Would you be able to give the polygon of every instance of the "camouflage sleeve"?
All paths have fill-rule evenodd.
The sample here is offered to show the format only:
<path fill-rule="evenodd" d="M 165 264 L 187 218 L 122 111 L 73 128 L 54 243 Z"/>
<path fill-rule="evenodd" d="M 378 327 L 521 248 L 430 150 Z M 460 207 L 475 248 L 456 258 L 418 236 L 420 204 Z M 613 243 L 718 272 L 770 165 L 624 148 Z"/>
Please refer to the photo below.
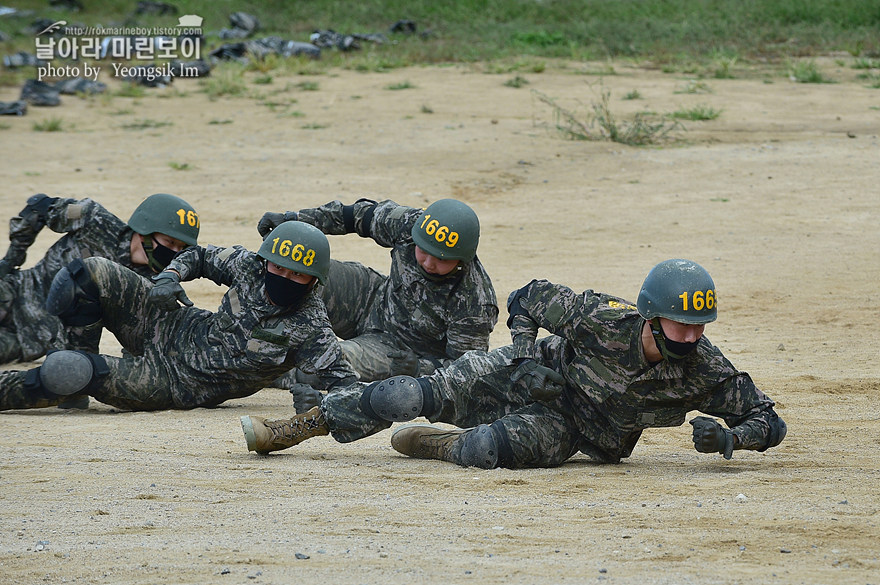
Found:
<path fill-rule="evenodd" d="M 534 345 L 540 328 L 571 340 L 577 340 L 586 324 L 584 316 L 591 312 L 596 303 L 594 296 L 585 294 L 580 295 L 563 285 L 556 285 L 544 280 L 534 280 L 527 285 L 513 292 L 508 299 L 509 318 L 507 322 L 515 349 L 515 358 L 536 356 Z"/>
<path fill-rule="evenodd" d="M 238 271 L 248 269 L 241 264 L 253 254 L 240 246 L 233 246 L 224 248 L 208 245 L 207 247 L 197 246 L 190 246 L 173 259 L 166 269 L 177 271 L 180 275 L 182 281 L 187 281 L 199 278 L 207 278 L 220 285 L 233 286 Z"/>
<path fill-rule="evenodd" d="M 320 330 L 312 337 L 302 344 L 295 356 L 296 366 L 304 372 L 317 375 L 319 383 L 315 385 L 316 389 L 332 391 L 351 384 L 357 381 L 357 375 L 343 353 L 337 338 L 330 328 L 326 327 Z"/>
<path fill-rule="evenodd" d="M 44 226 L 48 225 L 53 231 L 60 232 L 71 231 L 81 226 L 82 222 L 77 225 L 68 227 L 61 220 L 67 217 L 67 209 L 78 203 L 73 199 L 52 198 L 44 194 L 37 194 L 28 199 L 26 205 L 17 216 L 11 217 L 9 225 L 9 234 L 10 244 L 3 261 L 8 268 L 16 268 L 25 263 L 28 248 L 33 244 L 37 236 Z"/>
<path fill-rule="evenodd" d="M 103 216 L 111 216 L 114 220 L 118 219 L 98 203 L 91 199 L 87 198 L 80 200 L 56 198 L 48 208 L 45 218 L 46 225 L 52 230 L 59 233 L 67 233 L 79 230 L 93 221 L 101 221 Z"/>
<path fill-rule="evenodd" d="M 373 212 L 377 202 L 367 199 L 360 199 L 351 205 L 343 205 L 340 201 L 336 200 L 316 208 L 301 209 L 297 213 L 297 219 L 315 226 L 324 233 L 330 235 L 343 235 L 351 233 L 357 233 L 363 237 L 369 237 Z"/>
<path fill-rule="evenodd" d="M 401 205 L 389 200 L 385 200 L 376 204 L 371 220 L 370 237 L 380 245 L 384 247 L 393 247 L 399 244 L 407 243 L 412 240 L 411 232 L 413 226 L 421 213 L 419 209 Z"/>
<path fill-rule="evenodd" d="M 709 415 L 722 418 L 737 438 L 737 449 L 764 450 L 779 443 L 773 439 L 783 425 L 773 408 L 774 402 L 758 389 L 748 374 L 736 370 L 720 353 L 715 359 L 709 362 L 709 369 L 714 365 L 712 361 L 721 364 L 723 376 L 719 382 L 712 388 L 708 398 L 698 410 Z"/>

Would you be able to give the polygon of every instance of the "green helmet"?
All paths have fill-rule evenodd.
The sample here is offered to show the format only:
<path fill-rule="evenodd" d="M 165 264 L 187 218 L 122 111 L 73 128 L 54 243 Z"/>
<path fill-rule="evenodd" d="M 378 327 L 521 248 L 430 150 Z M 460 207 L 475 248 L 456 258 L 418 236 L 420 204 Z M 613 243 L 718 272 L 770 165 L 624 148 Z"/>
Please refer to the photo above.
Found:
<path fill-rule="evenodd" d="M 657 264 L 648 274 L 643 284 L 637 300 L 638 313 L 647 320 L 662 317 L 681 323 L 690 324 L 704 324 L 714 321 L 717 316 L 715 284 L 706 270 L 701 266 L 693 261 L 681 259 L 671 259 Z"/>
<path fill-rule="evenodd" d="M 136 208 L 128 222 L 129 226 L 136 232 L 142 235 L 147 235 L 158 232 L 181 241 L 189 245 L 196 245 L 200 227 L 199 217 L 192 206 L 182 199 L 170 194 L 159 193 L 149 196 Z"/>
<path fill-rule="evenodd" d="M 330 263 L 330 247 L 326 235 L 317 228 L 309 224 L 298 221 L 287 221 L 274 228 L 264 239 L 258 252 L 259 256 L 280 266 L 299 273 L 315 276 L 321 284 L 325 285 Z"/>
<path fill-rule="evenodd" d="M 412 228 L 411 235 L 417 246 L 432 256 L 444 260 L 459 260 L 467 262 L 474 258 L 478 246 L 480 226 L 477 216 L 469 206 L 455 199 L 442 199 L 431 204 L 424 210 Z"/>

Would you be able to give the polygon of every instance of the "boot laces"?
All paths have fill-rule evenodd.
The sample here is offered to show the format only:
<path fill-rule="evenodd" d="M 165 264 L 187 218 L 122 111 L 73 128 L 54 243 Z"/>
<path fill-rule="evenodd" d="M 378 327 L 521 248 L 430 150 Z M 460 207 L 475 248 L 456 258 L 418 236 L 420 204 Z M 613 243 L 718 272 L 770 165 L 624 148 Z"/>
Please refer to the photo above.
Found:
<path fill-rule="evenodd" d="M 295 417 L 291 419 L 269 421 L 265 421 L 265 426 L 273 433 L 273 439 L 286 438 L 292 438 L 318 429 L 322 426 L 323 420 L 323 415 L 313 415 L 305 418 Z"/>

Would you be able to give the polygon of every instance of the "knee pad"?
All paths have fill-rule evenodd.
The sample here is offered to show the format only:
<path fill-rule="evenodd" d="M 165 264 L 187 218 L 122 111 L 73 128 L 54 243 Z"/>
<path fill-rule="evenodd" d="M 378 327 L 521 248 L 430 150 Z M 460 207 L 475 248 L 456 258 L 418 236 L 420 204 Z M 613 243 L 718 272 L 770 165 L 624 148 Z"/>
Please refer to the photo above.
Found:
<path fill-rule="evenodd" d="M 48 397 L 53 396 L 66 396 L 78 393 L 91 388 L 95 382 L 106 376 L 109 372 L 109 368 L 105 360 L 100 355 L 71 350 L 60 350 L 48 354 L 41 366 L 27 372 L 25 382 L 26 388 L 31 391 L 37 391 Z"/>
<path fill-rule="evenodd" d="M 78 326 L 89 325 L 100 320 L 102 313 L 98 288 L 91 278 L 82 260 L 77 259 L 61 269 L 54 277 L 46 300 L 46 309 L 50 314 L 58 316 L 65 325 L 72 326 Z"/>
<path fill-rule="evenodd" d="M 429 383 L 425 380 L 402 375 L 389 378 L 379 382 L 375 382 L 366 387 L 360 399 L 359 405 L 362 412 L 373 419 L 394 422 L 410 421 L 417 417 L 434 411 L 434 402 Z"/>
<path fill-rule="evenodd" d="M 759 451 L 762 451 L 774 447 L 781 443 L 787 433 L 787 424 L 777 415 L 775 413 L 769 421 L 770 429 L 770 434 L 767 445 Z"/>
<path fill-rule="evenodd" d="M 486 469 L 493 469 L 499 466 L 503 438 L 499 434 L 493 426 L 482 424 L 467 432 L 463 437 L 459 456 L 461 465 Z"/>

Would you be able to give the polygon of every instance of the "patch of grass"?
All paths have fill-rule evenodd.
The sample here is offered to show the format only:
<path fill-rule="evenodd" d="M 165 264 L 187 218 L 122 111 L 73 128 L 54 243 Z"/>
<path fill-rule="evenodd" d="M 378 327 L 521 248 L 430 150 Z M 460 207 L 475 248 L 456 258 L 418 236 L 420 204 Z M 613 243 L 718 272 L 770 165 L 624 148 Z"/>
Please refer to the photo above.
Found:
<path fill-rule="evenodd" d="M 643 97 L 637 89 L 634 89 L 624 95 L 622 99 L 625 100 L 635 100 L 640 99 Z"/>
<path fill-rule="evenodd" d="M 11 125 L 9 124 L 4 123 L 0 123 L 0 130 L 6 130 L 11 128 Z"/>
<path fill-rule="evenodd" d="M 300 118 L 307 116 L 303 112 L 296 110 L 292 110 L 294 111 L 285 112 L 283 115 L 287 117 Z"/>
<path fill-rule="evenodd" d="M 274 80 L 272 76 L 268 74 L 264 74 L 266 75 L 261 75 L 254 78 L 253 83 L 260 85 L 267 85 L 272 84 Z"/>
<path fill-rule="evenodd" d="M 124 109 L 120 109 L 109 112 L 109 115 L 128 115 L 133 113 L 134 111 L 132 109 L 128 108 L 122 108 Z"/>
<path fill-rule="evenodd" d="M 243 70 L 240 65 L 232 63 L 224 63 L 214 69 L 210 77 L 199 80 L 199 84 L 211 100 L 226 96 L 230 96 L 235 97 L 247 95 L 247 85 L 243 75 Z"/>
<path fill-rule="evenodd" d="M 852 69 L 880 69 L 880 59 L 864 58 L 860 57 L 855 59 L 852 65 Z"/>
<path fill-rule="evenodd" d="M 433 108 L 427 105 L 422 105 L 420 111 L 425 114 L 433 114 L 434 112 Z"/>
<path fill-rule="evenodd" d="M 584 118 L 569 110 L 560 106 L 551 98 L 539 92 L 532 90 L 537 99 L 553 108 L 556 129 L 566 137 L 573 140 L 610 141 L 633 146 L 659 144 L 673 139 L 672 133 L 682 127 L 678 121 L 669 122 L 663 119 L 655 121 L 643 114 L 636 114 L 632 121 L 619 121 L 610 109 L 610 91 L 602 90 L 599 101 L 592 103 L 592 114 Z"/>
<path fill-rule="evenodd" d="M 392 84 L 385 86 L 385 90 L 393 90 L 391 91 L 399 90 L 412 89 L 417 87 L 409 81 L 405 80 L 398 83 Z"/>
<path fill-rule="evenodd" d="M 52 117 L 44 120 L 33 123 L 32 127 L 34 131 L 45 132 L 59 132 L 65 130 L 65 124 L 62 118 Z"/>
<path fill-rule="evenodd" d="M 731 57 L 720 57 L 715 60 L 715 66 L 713 74 L 714 78 L 719 79 L 733 79 L 734 77 L 733 69 L 737 62 L 738 58 L 735 56 Z"/>
<path fill-rule="evenodd" d="M 121 97 L 139 98 L 146 96 L 146 90 L 144 86 L 130 82 L 126 82 L 115 93 L 116 96 Z"/>
<path fill-rule="evenodd" d="M 234 120 L 226 119 L 213 119 L 209 121 L 209 125 L 221 125 L 232 124 Z"/>
<path fill-rule="evenodd" d="M 168 162 L 168 166 L 171 168 L 178 171 L 186 171 L 192 168 L 189 163 Z"/>
<path fill-rule="evenodd" d="M 514 88 L 520 88 L 530 83 L 525 77 L 518 75 L 513 78 L 509 79 L 503 83 L 504 86 Z"/>
<path fill-rule="evenodd" d="M 319 91 L 319 83 L 315 81 L 304 81 L 299 83 L 294 86 L 303 91 Z"/>
<path fill-rule="evenodd" d="M 796 61 L 789 66 L 788 72 L 790 80 L 800 83 L 814 83 L 818 84 L 825 83 L 832 83 L 834 81 L 824 76 L 815 60 Z"/>
<path fill-rule="evenodd" d="M 685 85 L 674 90 L 674 94 L 705 94 L 712 93 L 712 89 L 706 82 L 698 80 L 688 80 Z"/>
<path fill-rule="evenodd" d="M 671 114 L 672 118 L 677 119 L 695 121 L 705 121 L 717 119 L 723 111 L 707 105 L 698 105 L 691 108 L 677 110 Z"/>
<path fill-rule="evenodd" d="M 159 128 L 172 125 L 172 122 L 166 121 L 158 121 L 150 119 L 145 119 L 122 125 L 121 128 L 128 130 L 142 130 Z"/>
<path fill-rule="evenodd" d="M 310 130 L 315 130 L 324 129 L 329 127 L 329 124 L 312 123 L 310 124 L 306 124 L 300 127 L 303 129 Z"/>

